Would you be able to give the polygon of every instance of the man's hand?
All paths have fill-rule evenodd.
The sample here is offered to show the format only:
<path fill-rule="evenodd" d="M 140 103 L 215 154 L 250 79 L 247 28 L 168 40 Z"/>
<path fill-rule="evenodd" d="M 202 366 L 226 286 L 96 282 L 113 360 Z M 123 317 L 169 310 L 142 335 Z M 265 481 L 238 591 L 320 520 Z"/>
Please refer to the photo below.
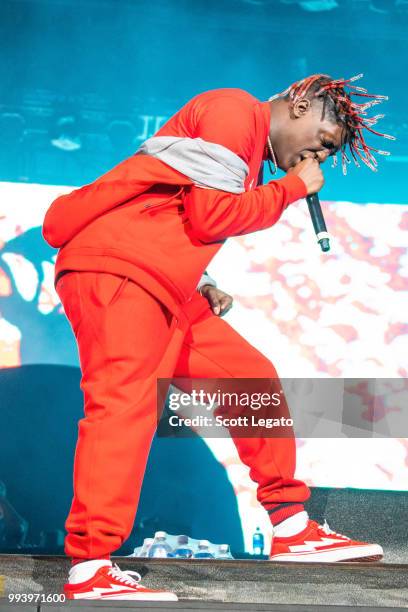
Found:
<path fill-rule="evenodd" d="M 201 295 L 207 299 L 214 313 L 219 316 L 223 316 L 230 310 L 232 306 L 233 300 L 232 296 L 215 287 L 211 285 L 207 284 L 202 286 L 200 290 Z"/>
<path fill-rule="evenodd" d="M 308 195 L 316 193 L 323 187 L 324 181 L 324 177 L 319 163 L 316 159 L 306 158 L 288 170 L 288 173 L 294 173 L 302 179 L 306 186 Z"/>

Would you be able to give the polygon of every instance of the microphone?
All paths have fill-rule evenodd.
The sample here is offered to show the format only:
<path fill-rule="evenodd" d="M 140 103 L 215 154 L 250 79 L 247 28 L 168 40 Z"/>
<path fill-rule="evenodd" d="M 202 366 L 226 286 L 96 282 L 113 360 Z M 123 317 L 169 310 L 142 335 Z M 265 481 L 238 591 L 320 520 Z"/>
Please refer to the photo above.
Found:
<path fill-rule="evenodd" d="M 326 252 L 330 250 L 329 236 L 324 219 L 320 203 L 319 197 L 317 193 L 306 196 L 306 199 L 311 217 L 313 225 L 317 238 L 317 240 L 320 245 L 322 251 Z"/>

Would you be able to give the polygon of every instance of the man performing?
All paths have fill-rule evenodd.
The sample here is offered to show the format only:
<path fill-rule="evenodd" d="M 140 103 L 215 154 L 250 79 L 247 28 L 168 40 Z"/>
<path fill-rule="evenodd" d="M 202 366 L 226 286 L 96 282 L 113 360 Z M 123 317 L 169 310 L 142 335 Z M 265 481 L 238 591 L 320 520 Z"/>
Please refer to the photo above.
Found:
<path fill-rule="evenodd" d="M 320 164 L 340 152 L 344 173 L 350 156 L 375 170 L 377 162 L 363 135 L 380 117 L 367 118 L 365 110 L 385 97 L 371 95 L 353 84 L 356 78 L 335 80 L 326 75 L 313 75 L 291 85 L 287 90 L 263 103 L 241 89 L 218 89 L 194 97 L 131 157 L 92 183 L 56 199 L 46 214 L 42 233 L 49 244 L 59 249 L 56 265 L 56 287 L 78 343 L 86 417 L 80 420 L 74 467 L 74 496 L 66 525 L 65 551 L 73 560 L 64 592 L 69 599 L 177 600 L 175 593 L 144 588 L 137 579 L 110 562 L 110 554 L 121 547 L 132 531 L 148 454 L 156 427 L 156 382 L 158 378 L 279 378 L 273 364 L 219 317 L 230 305 L 229 297 L 209 285 L 203 272 L 227 238 L 272 227 L 290 204 L 320 190 L 324 182 Z M 276 561 L 310 561 L 379 560 L 383 553 L 380 545 L 355 541 L 309 519 L 303 505 L 310 495 L 307 485 L 295 478 L 295 442 L 293 438 L 234 438 L 237 450 L 257 485 L 257 498 L 270 516 L 274 537 L 269 559 Z M 284 178 L 257 185 L 264 159 L 286 172 Z M 362 104 L 352 101 L 352 96 L 362 96 Z"/>

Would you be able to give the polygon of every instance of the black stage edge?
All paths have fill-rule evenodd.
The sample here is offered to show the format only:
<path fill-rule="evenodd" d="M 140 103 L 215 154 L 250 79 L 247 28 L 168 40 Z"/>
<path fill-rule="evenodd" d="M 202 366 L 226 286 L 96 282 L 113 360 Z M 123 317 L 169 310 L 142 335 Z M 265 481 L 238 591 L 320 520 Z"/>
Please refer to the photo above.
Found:
<path fill-rule="evenodd" d="M 57 556 L 0 555 L 0 574 L 4 576 L 5 591 L 0 601 L 0 610 L 41 610 L 57 611 L 67 607 L 80 607 L 82 612 L 106 605 L 112 610 L 123 608 L 174 610 L 206 610 L 227 612 L 231 610 L 312 611 L 327 610 L 331 612 L 361 609 L 365 611 L 387 609 L 408 609 L 408 565 L 380 563 L 304 564 L 280 564 L 267 561 L 238 561 L 155 559 L 147 560 L 125 557 L 111 557 L 124 570 L 136 570 L 142 575 L 144 584 L 152 588 L 167 588 L 175 591 L 180 599 L 180 603 L 94 602 L 78 602 L 27 604 L 23 605 L 9 604 L 6 596 L 10 593 L 27 593 L 60 594 L 70 566 L 69 558 Z"/>

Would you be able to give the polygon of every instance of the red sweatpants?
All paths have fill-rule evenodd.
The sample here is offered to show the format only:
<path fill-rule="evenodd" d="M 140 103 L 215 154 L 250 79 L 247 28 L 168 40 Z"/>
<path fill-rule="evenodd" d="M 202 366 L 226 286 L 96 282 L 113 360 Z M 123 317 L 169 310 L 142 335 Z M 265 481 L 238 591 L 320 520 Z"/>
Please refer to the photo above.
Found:
<path fill-rule="evenodd" d="M 206 299 L 197 292 L 175 317 L 151 295 L 131 280 L 107 273 L 71 272 L 61 277 L 57 284 L 57 290 L 77 340 L 82 375 L 81 386 L 84 393 L 84 417 L 78 423 L 78 438 L 74 462 L 74 496 L 66 524 L 65 551 L 67 555 L 82 558 L 95 558 L 117 550 L 130 535 L 134 522 L 149 451 L 157 424 L 156 378 L 186 377 L 197 378 L 278 378 L 274 366 L 222 319 L 213 314 Z M 241 459 L 250 469 L 251 478 L 258 484 L 258 500 L 268 509 L 268 503 L 301 502 L 309 498 L 309 490 L 304 483 L 294 479 L 295 463 L 295 443 L 293 438 L 234 438 Z"/>

